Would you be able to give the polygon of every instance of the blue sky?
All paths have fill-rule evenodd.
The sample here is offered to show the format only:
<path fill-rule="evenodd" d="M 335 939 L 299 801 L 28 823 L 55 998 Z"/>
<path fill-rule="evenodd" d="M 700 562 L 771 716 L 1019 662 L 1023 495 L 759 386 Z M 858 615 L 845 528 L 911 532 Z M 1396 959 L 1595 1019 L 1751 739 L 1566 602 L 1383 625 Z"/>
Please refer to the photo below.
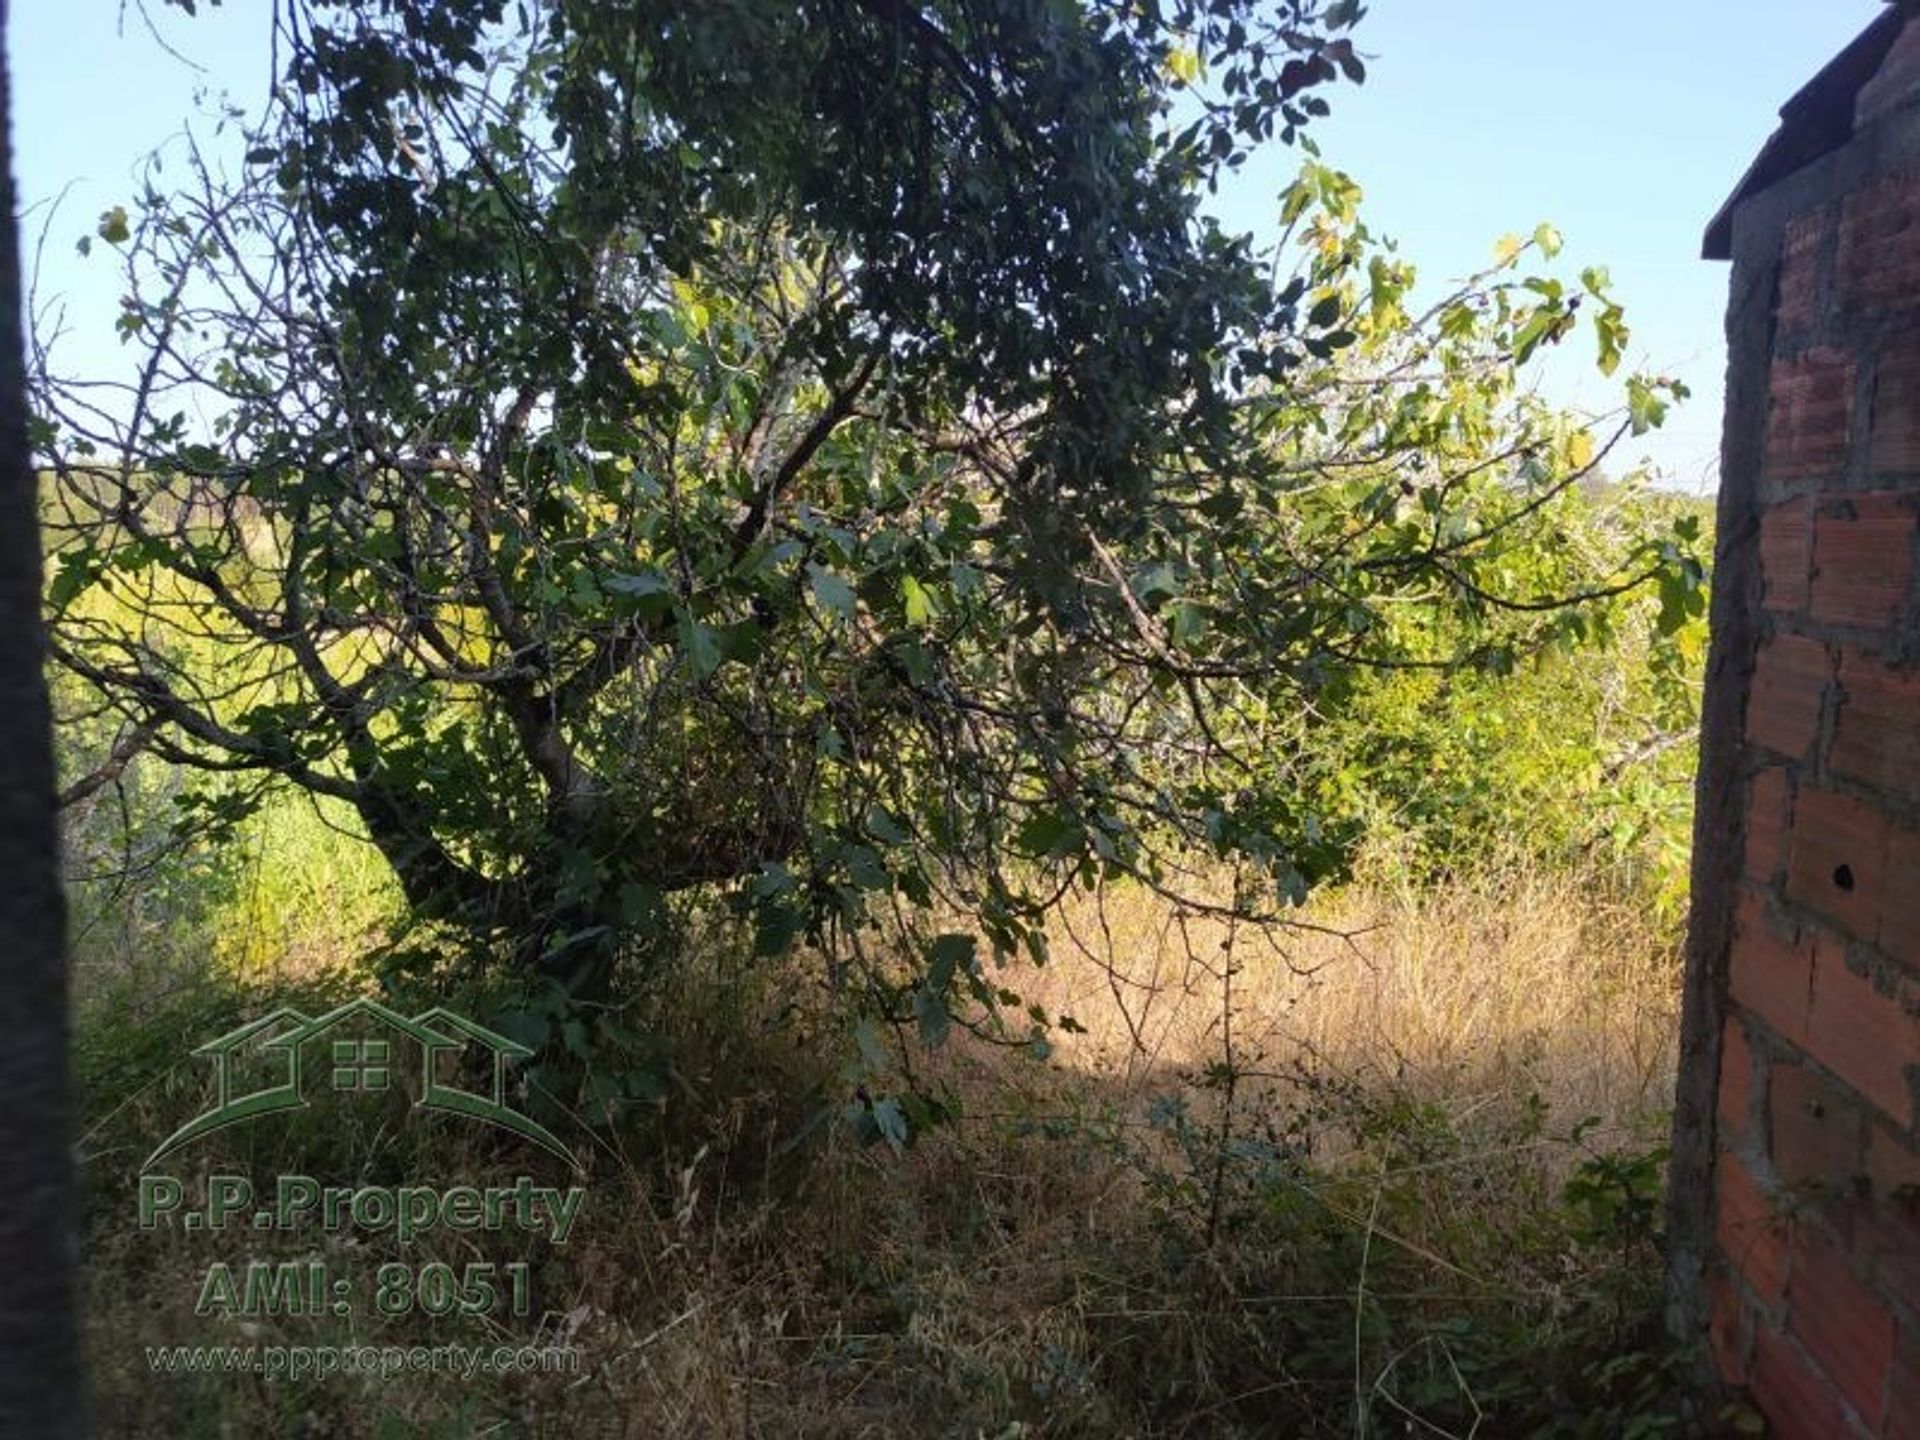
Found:
<path fill-rule="evenodd" d="M 1704 226 L 1772 129 L 1779 105 L 1881 10 L 1880 0 L 1618 0 L 1375 0 L 1358 38 L 1372 65 L 1366 86 L 1337 92 L 1335 116 L 1316 131 L 1326 157 L 1365 186 L 1369 219 L 1432 279 L 1460 276 L 1486 263 L 1499 236 L 1551 220 L 1566 234 L 1571 264 L 1608 264 L 1634 329 L 1634 360 L 1688 381 L 1696 398 L 1640 449 L 1685 490 L 1711 489 L 1717 464 L 1726 270 L 1698 259 Z M 110 259 L 80 260 L 72 245 L 101 211 L 132 196 L 139 157 L 180 131 L 203 88 L 256 108 L 268 83 L 267 0 L 237 0 L 191 21 L 147 0 L 169 44 L 205 68 L 198 73 L 157 46 L 134 5 L 108 0 L 14 0 L 9 21 L 17 171 L 30 245 L 58 195 L 39 272 L 40 297 L 65 296 L 72 338 L 63 344 L 64 368 L 118 366 L 111 331 L 116 292 Z M 1232 227 L 1271 235 L 1274 194 L 1298 159 L 1281 151 L 1253 165 L 1220 204 Z M 1569 404 L 1601 404 L 1606 391 L 1564 361 L 1546 371 L 1547 392 Z"/>

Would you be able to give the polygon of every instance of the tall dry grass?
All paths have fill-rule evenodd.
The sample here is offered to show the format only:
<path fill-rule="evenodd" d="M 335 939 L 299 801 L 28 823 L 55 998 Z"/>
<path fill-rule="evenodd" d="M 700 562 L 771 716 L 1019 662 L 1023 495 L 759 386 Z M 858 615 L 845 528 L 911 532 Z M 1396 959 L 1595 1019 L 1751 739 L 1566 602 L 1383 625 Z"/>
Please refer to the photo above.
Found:
<path fill-rule="evenodd" d="M 714 1247 L 732 1283 L 703 1287 L 641 1332 L 649 1357 L 619 1390 L 636 1434 L 1324 1435 L 1474 1433 L 1458 1415 L 1494 1417 L 1479 1433 L 1525 1433 L 1515 1408 L 1553 1406 L 1539 1356 L 1597 1373 L 1624 1360 L 1629 1387 L 1658 1379 L 1660 1361 L 1627 1355 L 1647 1335 L 1654 1269 L 1642 1230 L 1599 1244 L 1562 1207 L 1561 1182 L 1597 1156 L 1642 1153 L 1665 1133 L 1678 988 L 1676 941 L 1641 905 L 1594 880 L 1509 864 L 1435 891 L 1372 884 L 1310 908 L 1297 928 L 1268 936 L 1174 909 L 1139 889 L 1077 896 L 1054 922 L 1047 968 L 1009 967 L 995 978 L 1076 1024 L 1043 1065 L 959 1034 L 934 1057 L 909 1052 L 913 1083 L 945 1091 L 958 1114 L 902 1152 L 854 1145 L 837 1130 L 785 1202 L 734 1214 L 731 1242 Z M 1558 1434 L 1608 1434 L 1617 1417 L 1597 1409 Z M 1535 1391 L 1524 1404 L 1500 1390 L 1499 1370 Z"/>
<path fill-rule="evenodd" d="M 1232 1043 L 1251 1068 L 1275 1075 L 1299 1066 L 1462 1106 L 1538 1098 L 1557 1114 L 1597 1117 L 1611 1129 L 1640 1126 L 1670 1102 L 1675 1058 L 1679 972 L 1677 938 L 1635 895 L 1610 890 L 1605 877 L 1550 870 L 1516 860 L 1429 890 L 1377 882 L 1347 891 L 1301 912 L 1295 927 L 1260 933 L 1208 916 L 1185 916 L 1139 887 L 1075 897 L 1053 923 L 1050 966 L 1013 984 L 1026 996 L 1085 1025 L 1088 1034 L 1059 1037 L 1060 1060 L 1075 1070 L 1138 1093 L 1167 1072 L 1202 1069 Z"/>
<path fill-rule="evenodd" d="M 1645 1332 L 1651 1270 L 1642 1236 L 1598 1243 L 1561 1206 L 1559 1183 L 1604 1140 L 1566 1133 L 1584 1116 L 1638 1145 L 1657 1133 L 1670 1082 L 1677 982 L 1673 943 L 1638 906 L 1593 881 L 1509 865 L 1427 892 L 1375 883 L 1319 903 L 1271 936 L 1179 911 L 1136 889 L 1077 896 L 1056 921 L 1046 968 L 1009 967 L 997 978 L 1085 1029 L 1057 1032 L 1048 1061 L 958 1031 L 938 1053 L 902 1046 L 897 1081 L 946 1095 L 954 1115 L 901 1149 L 860 1142 L 839 1118 L 800 1133 L 855 1099 L 842 1018 L 804 972 L 747 961 L 721 930 L 697 940 L 683 984 L 653 1019 L 679 1036 L 675 1090 L 656 1118 L 605 1156 L 576 1237 L 541 1262 L 539 1335 L 582 1346 L 581 1376 L 276 1389 L 186 1388 L 143 1372 L 129 1342 L 186 1343 L 211 1327 L 190 1314 L 197 1246 L 155 1247 L 129 1234 L 117 1199 L 91 1252 L 90 1321 L 104 1429 L 117 1434 L 701 1436 L 1359 1435 L 1417 1433 L 1525 1433 L 1564 1375 L 1599 1372 Z M 447 1179 L 494 1164 L 484 1155 L 449 1154 Z"/>

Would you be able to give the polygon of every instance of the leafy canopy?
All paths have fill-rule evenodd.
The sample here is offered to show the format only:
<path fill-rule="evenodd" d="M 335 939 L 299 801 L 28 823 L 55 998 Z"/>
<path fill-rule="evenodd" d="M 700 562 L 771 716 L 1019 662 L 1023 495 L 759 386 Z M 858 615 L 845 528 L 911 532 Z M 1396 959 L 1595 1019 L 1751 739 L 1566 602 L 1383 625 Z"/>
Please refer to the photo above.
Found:
<path fill-rule="evenodd" d="M 1555 549 L 1558 508 L 1622 436 L 1656 423 L 1677 385 L 1634 376 L 1618 415 L 1598 425 L 1554 412 L 1523 385 L 1521 365 L 1592 318 L 1601 369 L 1616 370 L 1628 335 L 1602 275 L 1524 274 L 1561 248 L 1548 226 L 1432 306 L 1415 307 L 1413 269 L 1360 223 L 1357 186 L 1313 157 L 1281 200 L 1282 248 L 1264 255 L 1202 214 L 1204 192 L 1260 143 L 1297 140 L 1333 82 L 1364 77 L 1349 34 L 1361 7 L 1315 0 L 839 0 L 301 3 L 280 12 L 283 88 L 234 179 L 196 155 L 193 183 L 104 216 L 98 233 L 127 269 L 122 332 L 143 366 L 124 394 L 41 376 L 38 420 L 65 521 L 51 596 L 58 660 L 105 695 L 156 754 L 222 778 L 202 792 L 206 823 L 230 823 L 266 785 L 293 784 L 348 810 L 393 869 L 415 914 L 582 995 L 605 995 L 622 965 L 657 965 L 675 897 L 724 892 L 772 953 L 802 939 L 857 960 L 871 931 L 952 916 L 913 975 L 868 976 L 931 1039 L 1001 1003 L 986 957 L 1045 948 L 1039 921 L 1066 886 L 1128 876 L 1191 903 L 1270 917 L 1341 868 L 1355 841 L 1313 780 L 1313 737 L 1369 673 L 1513 668 L 1529 652 L 1578 640 L 1600 606 L 1660 577 L 1673 626 L 1699 607 L 1700 568 L 1682 543 L 1627 535 L 1595 555 Z M 1240 868 L 1229 899 L 1202 883 L 1208 856 Z"/>

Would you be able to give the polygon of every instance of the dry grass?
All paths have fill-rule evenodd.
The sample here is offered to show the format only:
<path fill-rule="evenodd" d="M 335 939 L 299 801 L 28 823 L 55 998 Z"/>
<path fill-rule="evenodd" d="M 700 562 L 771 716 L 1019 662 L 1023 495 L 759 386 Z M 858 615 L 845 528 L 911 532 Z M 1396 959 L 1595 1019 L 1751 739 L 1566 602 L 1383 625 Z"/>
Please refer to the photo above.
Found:
<path fill-rule="evenodd" d="M 1369 1086 L 1388 1084 L 1419 1097 L 1467 1106 L 1539 1097 L 1557 1114 L 1600 1117 L 1607 1125 L 1637 1126 L 1670 1102 L 1675 1058 L 1679 965 L 1674 943 L 1632 896 L 1611 896 L 1597 881 L 1515 864 L 1430 892 L 1374 885 L 1307 910 L 1298 929 L 1259 935 L 1208 917 L 1183 918 L 1138 889 L 1074 900 L 1055 923 L 1050 968 L 1017 984 L 1024 995 L 1087 1026 L 1087 1035 L 1061 1037 L 1058 1054 L 1072 1068 L 1138 1093 L 1170 1069 L 1191 1072 L 1217 1060 L 1229 1039 L 1250 1069 L 1283 1072 L 1295 1062 Z"/>
<path fill-rule="evenodd" d="M 1670 944 L 1632 904 L 1569 878 L 1511 869 L 1434 895 L 1372 887 L 1309 912 L 1313 926 L 1270 938 L 1175 914 L 1138 892 L 1079 897 L 1056 924 L 1049 967 L 999 977 L 1080 1024 L 1046 1063 L 957 1034 L 937 1055 L 903 1049 L 895 1077 L 851 1074 L 843 1019 L 798 994 L 798 977 L 741 964 L 720 944 L 657 1020 L 680 1036 L 677 1093 L 596 1177 L 579 1233 L 541 1272 L 542 1331 L 584 1347 L 583 1375 L 471 1386 L 428 1382 L 211 1390 L 155 1380 L 138 1361 L 138 1344 L 222 1338 L 190 1313 L 197 1249 L 128 1233 L 126 1198 L 104 1172 L 91 1252 L 92 1326 L 102 1428 L 120 1434 L 569 1436 L 1278 1435 L 1392 1433 L 1412 1409 L 1437 1433 L 1469 1433 L 1460 1417 L 1516 1405 L 1504 1369 L 1540 1391 L 1542 1355 L 1638 1343 L 1648 1258 L 1639 1239 L 1596 1245 L 1558 1209 L 1559 1181 L 1596 1145 L 1561 1133 L 1591 1115 L 1617 1138 L 1653 1135 L 1670 1086 L 1677 974 Z M 813 1112 L 840 1113 L 856 1085 L 907 1084 L 949 1100 L 956 1114 L 903 1149 L 859 1144 L 841 1119 L 788 1146 Z M 447 1176 L 486 1173 L 487 1155 L 449 1154 Z M 134 1106 L 115 1126 L 161 1126 Z"/>

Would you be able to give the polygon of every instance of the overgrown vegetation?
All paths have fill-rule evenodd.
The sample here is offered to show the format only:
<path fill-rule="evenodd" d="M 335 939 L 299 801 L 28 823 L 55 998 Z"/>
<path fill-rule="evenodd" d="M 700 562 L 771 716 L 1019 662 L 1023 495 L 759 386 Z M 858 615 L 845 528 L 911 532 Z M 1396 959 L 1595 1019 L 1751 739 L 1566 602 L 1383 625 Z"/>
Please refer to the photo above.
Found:
<path fill-rule="evenodd" d="M 94 1371 L 103 1419 L 136 1434 L 1659 1434 L 1685 1429 L 1657 1311 L 1659 1193 L 1706 579 L 1703 507 L 1602 476 L 1680 391 L 1658 376 L 1623 376 L 1616 414 L 1566 414 L 1530 388 L 1534 355 L 1584 332 L 1611 377 L 1628 341 L 1604 271 L 1566 273 L 1553 227 L 1501 242 L 1487 272 L 1438 291 L 1363 222 L 1357 183 L 1308 152 L 1270 254 L 1218 232 L 1200 198 L 1254 143 L 1297 140 L 1336 80 L 1360 80 L 1352 4 L 887 3 L 350 7 L 317 0 L 284 8 L 285 89 L 233 180 L 196 151 L 189 184 L 104 215 L 92 241 L 124 271 L 122 333 L 143 364 L 124 394 L 42 364 L 38 387 L 80 997 Z M 357 994 L 479 1017 L 531 1051 L 515 1099 L 579 1147 L 593 1198 L 568 1244 L 534 1246 L 539 1306 L 527 1319 L 194 1314 L 205 1245 L 129 1227 L 141 1160 L 211 1093 L 192 1046 L 285 1003 L 313 1012 Z M 411 1113 L 402 1094 L 339 1097 L 208 1140 L 194 1166 L 452 1183 L 530 1162 Z M 579 1345 L 582 1374 L 301 1385 L 152 1374 L 146 1345 L 483 1341 L 510 1333 Z M 505 1256 L 512 1241 L 260 1235 L 257 1257 L 378 1263 Z"/>
<path fill-rule="evenodd" d="M 1039 994 L 1083 1023 L 1044 1063 L 960 1035 L 930 1054 L 915 1039 L 878 1041 L 900 1090 L 937 1100 L 941 1119 L 893 1146 L 866 1125 L 850 1056 L 861 1013 L 759 961 L 729 921 L 688 939 L 682 981 L 627 1014 L 659 1039 L 660 1099 L 604 1134 L 580 1234 L 537 1255 L 543 1334 L 581 1345 L 588 1379 L 243 1386 L 152 1377 L 141 1348 L 203 1335 L 230 1342 L 341 1343 L 351 1331 L 304 1317 L 217 1323 L 192 1316 L 206 1247 L 132 1230 L 127 1178 L 154 1137 L 203 1098 L 204 1075 L 180 1059 L 176 1036 L 216 1032 L 272 1001 L 335 999 L 351 974 L 275 975 L 258 989 L 190 966 L 170 986 L 96 991 L 83 1027 L 96 1379 L 122 1433 L 1048 1434 L 1401 1434 L 1413 1416 L 1446 1433 L 1605 1435 L 1680 1430 L 1657 1318 L 1656 1207 L 1673 1030 L 1671 937 L 1604 880 L 1505 862 L 1448 891 L 1367 889 L 1312 915 L 1336 934 L 1297 935 L 1278 951 L 1220 921 L 1176 925 L 1161 902 L 1134 889 L 1092 894 L 1063 911 Z M 286 1132 L 251 1126 L 242 1145 L 202 1157 L 210 1168 L 479 1181 L 519 1158 L 338 1101 Z M 378 1344 L 486 1341 L 486 1327 L 414 1320 L 381 1329 Z M 473 1256 L 375 1239 L 359 1263 Z M 276 1237 L 250 1254 L 305 1256 L 310 1248 Z"/>

